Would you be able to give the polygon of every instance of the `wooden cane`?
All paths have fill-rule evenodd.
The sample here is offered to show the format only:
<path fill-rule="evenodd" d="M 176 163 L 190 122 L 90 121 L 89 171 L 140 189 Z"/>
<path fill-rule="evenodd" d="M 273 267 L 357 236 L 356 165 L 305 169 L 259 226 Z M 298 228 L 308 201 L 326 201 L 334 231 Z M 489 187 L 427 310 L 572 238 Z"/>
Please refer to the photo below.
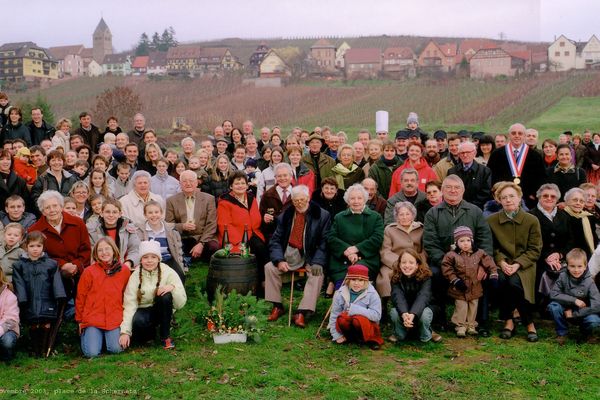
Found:
<path fill-rule="evenodd" d="M 295 271 L 290 271 L 292 272 L 291 276 L 290 295 L 289 303 L 288 320 L 288 327 L 291 326 L 292 313 L 293 303 L 294 280 L 295 275 Z"/>
<path fill-rule="evenodd" d="M 331 312 L 333 305 L 333 301 L 326 313 L 324 318 L 321 323 L 318 329 L 316 334 L 316 338 L 320 338 L 320 332 L 322 329 L 325 322 L 328 318 Z"/>

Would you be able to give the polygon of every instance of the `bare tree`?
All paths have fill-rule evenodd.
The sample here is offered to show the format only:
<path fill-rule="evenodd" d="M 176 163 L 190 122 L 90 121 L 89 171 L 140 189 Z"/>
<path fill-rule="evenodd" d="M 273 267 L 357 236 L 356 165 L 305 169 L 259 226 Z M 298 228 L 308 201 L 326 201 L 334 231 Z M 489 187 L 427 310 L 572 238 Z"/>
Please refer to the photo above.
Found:
<path fill-rule="evenodd" d="M 139 96 L 130 87 L 118 86 L 111 89 L 107 89 L 101 94 L 97 96 L 95 112 L 94 111 L 95 118 L 99 121 L 105 121 L 111 116 L 115 116 L 121 121 L 131 120 L 136 113 L 141 112 L 143 106 Z"/>

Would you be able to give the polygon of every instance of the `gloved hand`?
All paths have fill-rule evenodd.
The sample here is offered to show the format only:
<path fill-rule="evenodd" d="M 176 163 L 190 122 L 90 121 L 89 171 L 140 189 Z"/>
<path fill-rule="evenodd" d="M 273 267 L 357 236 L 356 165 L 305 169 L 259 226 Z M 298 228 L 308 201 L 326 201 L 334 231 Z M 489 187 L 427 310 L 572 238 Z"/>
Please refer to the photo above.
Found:
<path fill-rule="evenodd" d="M 489 278 L 489 283 L 492 288 L 496 290 L 497 289 L 499 288 L 499 283 L 498 276 L 497 274 L 495 275 L 491 275 Z"/>
<path fill-rule="evenodd" d="M 454 283 L 455 288 L 464 293 L 465 292 L 468 290 L 467 286 L 465 283 L 462 279 L 457 279 Z"/>
<path fill-rule="evenodd" d="M 317 264 L 313 264 L 310 269 L 311 274 L 314 276 L 321 276 L 323 273 L 323 268 L 322 266 Z"/>

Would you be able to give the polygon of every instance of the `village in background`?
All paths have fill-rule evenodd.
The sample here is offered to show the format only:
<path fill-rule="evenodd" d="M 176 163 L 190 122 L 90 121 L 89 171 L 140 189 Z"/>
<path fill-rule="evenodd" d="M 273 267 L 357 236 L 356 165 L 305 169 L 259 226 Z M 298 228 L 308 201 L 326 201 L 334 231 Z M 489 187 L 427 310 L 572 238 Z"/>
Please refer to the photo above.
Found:
<path fill-rule="evenodd" d="M 432 38 L 412 36 L 378 36 L 350 38 L 299 38 L 263 40 L 233 39 L 194 44 L 177 44 L 173 28 L 166 29 L 161 36 L 157 32 L 150 38 L 144 33 L 132 51 L 115 53 L 112 44 L 112 32 L 102 17 L 93 33 L 93 48 L 87 48 L 80 44 L 42 48 L 32 41 L 3 44 L 0 48 L 0 84 L 4 89 L 25 90 L 32 87 L 44 87 L 66 79 L 103 76 L 145 76 L 153 79 L 209 77 L 222 77 L 232 74 L 242 75 L 246 83 L 252 83 L 259 87 L 279 87 L 289 82 L 305 79 L 353 80 L 360 79 L 409 79 L 421 76 L 437 78 L 454 77 L 469 77 L 473 79 L 506 78 L 549 72 L 600 69 L 600 40 L 594 35 L 586 42 L 576 42 L 560 34 L 553 43 L 532 43 L 503 40 L 481 39 Z"/>

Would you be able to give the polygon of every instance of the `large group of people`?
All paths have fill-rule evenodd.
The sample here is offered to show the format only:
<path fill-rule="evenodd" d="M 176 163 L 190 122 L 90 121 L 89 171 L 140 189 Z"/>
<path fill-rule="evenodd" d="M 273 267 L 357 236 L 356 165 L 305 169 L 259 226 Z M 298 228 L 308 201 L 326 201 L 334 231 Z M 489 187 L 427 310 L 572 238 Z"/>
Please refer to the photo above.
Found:
<path fill-rule="evenodd" d="M 580 326 L 583 339 L 596 339 L 600 328 L 600 297 L 596 281 L 599 269 L 597 185 L 600 175 L 600 134 L 561 135 L 556 146 L 547 141 L 538 149 L 536 131 L 516 123 L 505 134 L 485 135 L 481 132 L 435 133 L 431 137 L 419 128 L 418 114 L 410 113 L 405 126 L 390 139 L 387 127 L 361 131 L 353 144 L 344 132 L 335 133 L 328 127 L 294 128 L 286 138 L 280 127 L 263 127 L 257 134 L 251 121 L 245 121 L 240 130 L 228 119 L 201 140 L 185 137 L 178 150 L 163 148 L 142 114 L 135 115 L 131 130 L 124 133 L 115 117 L 109 118 L 104 131 L 92 123 L 92 115 L 82 111 L 77 130 L 64 118 L 52 129 L 38 108 L 32 110 L 32 121 L 24 126 L 22 113 L 0 92 L 3 116 L 0 138 L 0 223 L 0 349 L 3 360 L 14 357 L 15 343 L 25 326 L 32 351 L 41 355 L 52 346 L 53 329 L 64 319 L 73 318 L 78 324 L 83 355 L 94 358 L 103 350 L 120 353 L 133 342 L 159 336 L 165 350 L 176 347 L 171 332 L 173 312 L 186 305 L 185 278 L 196 260 L 206 261 L 226 243 L 234 253 L 248 247 L 257 260 L 256 295 L 272 303 L 269 321 L 276 321 L 285 313 L 281 293 L 283 275 L 302 270 L 306 275 L 303 298 L 293 315 L 293 324 L 303 329 L 314 314 L 319 296 L 333 296 L 328 325 L 334 342 L 360 341 L 377 350 L 383 343 L 380 321 L 389 320 L 393 334 L 386 339 L 395 343 L 413 337 L 423 342 L 443 340 L 439 332 L 453 326 L 457 337 L 490 335 L 490 308 L 497 307 L 504 324 L 498 335 L 510 340 L 520 320 L 531 343 L 538 340 L 535 321 L 540 315 L 555 320 L 558 343 L 564 344 L 569 324 Z M 450 321 L 445 316 L 448 305 L 454 308 Z"/>

